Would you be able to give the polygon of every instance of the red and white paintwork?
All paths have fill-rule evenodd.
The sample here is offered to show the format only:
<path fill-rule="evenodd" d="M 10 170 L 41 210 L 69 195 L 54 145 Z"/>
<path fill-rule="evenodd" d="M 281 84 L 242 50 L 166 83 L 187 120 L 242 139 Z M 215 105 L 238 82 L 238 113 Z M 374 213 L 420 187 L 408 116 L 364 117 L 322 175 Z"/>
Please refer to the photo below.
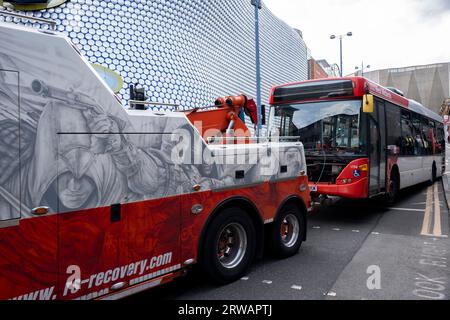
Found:
<path fill-rule="evenodd" d="M 196 260 L 201 237 L 213 212 L 222 204 L 235 199 L 244 200 L 254 205 L 259 213 L 261 225 L 272 221 L 277 211 L 284 201 L 293 197 L 300 199 L 308 207 L 310 203 L 309 193 L 300 191 L 299 185 L 307 185 L 307 176 L 302 176 L 288 181 L 272 183 L 268 182 L 246 188 L 203 192 L 123 205 L 122 218 L 119 223 L 110 223 L 110 207 L 93 209 L 21 220 L 18 225 L 0 229 L 0 289 L 0 299 L 37 300 L 107 298 L 119 298 L 167 282 L 180 275 L 185 267 L 184 262 L 191 259 Z M 149 267 L 150 258 L 172 253 L 172 259 L 166 264 L 141 272 L 133 273 L 107 282 L 90 277 L 146 260 Z M 65 288 L 71 274 L 68 268 L 73 265 L 78 265 L 81 270 L 81 289 L 74 294 Z M 193 215 L 190 210 L 194 204 L 203 204 L 205 213 L 198 215 Z M 126 283 L 124 288 L 116 292 L 110 289 L 117 281 Z"/>
<path fill-rule="evenodd" d="M 345 77 L 341 78 L 323 79 L 311 80 L 287 84 L 272 87 L 270 98 L 270 103 L 274 105 L 274 93 L 277 88 L 299 84 L 323 82 L 341 80 L 351 80 L 353 83 L 354 92 L 353 96 L 319 99 L 307 99 L 299 101 L 289 101 L 282 104 L 289 104 L 336 100 L 362 99 L 364 95 L 370 94 L 401 107 L 423 115 L 442 123 L 443 119 L 435 113 L 416 102 L 406 98 L 382 86 L 362 77 Z M 439 154 L 427 156 L 400 156 L 395 154 L 387 156 L 386 177 L 386 192 L 389 192 L 390 181 L 391 173 L 394 168 L 398 169 L 400 176 L 400 189 L 406 188 L 429 180 L 432 175 L 432 171 L 433 163 L 436 163 L 437 177 L 443 176 L 443 156 Z M 359 167 L 370 168 L 369 158 L 362 158 L 352 162 L 342 171 L 335 184 L 326 182 L 314 183 L 310 181 L 310 186 L 314 193 L 353 199 L 364 199 L 369 197 L 369 169 L 361 170 L 361 177 L 353 177 L 353 171 Z M 351 183 L 342 184 L 343 179 L 352 179 Z M 433 151 L 437 146 L 437 142 L 433 139 Z"/>

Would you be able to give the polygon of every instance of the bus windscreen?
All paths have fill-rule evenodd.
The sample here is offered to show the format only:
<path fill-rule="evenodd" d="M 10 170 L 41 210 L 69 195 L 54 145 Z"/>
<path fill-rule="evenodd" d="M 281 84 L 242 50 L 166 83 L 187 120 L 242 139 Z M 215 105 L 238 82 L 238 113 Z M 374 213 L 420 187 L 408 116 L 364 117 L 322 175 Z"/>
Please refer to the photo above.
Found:
<path fill-rule="evenodd" d="M 346 153 L 350 155 L 359 155 L 365 153 L 365 142 L 360 134 L 361 110 L 361 101 L 357 100 L 350 101 L 329 101 L 325 102 L 285 105 L 276 107 L 274 123 L 275 122 L 280 124 L 279 131 L 281 136 L 296 136 L 300 137 L 305 146 L 305 150 L 315 152 L 320 151 Z"/>

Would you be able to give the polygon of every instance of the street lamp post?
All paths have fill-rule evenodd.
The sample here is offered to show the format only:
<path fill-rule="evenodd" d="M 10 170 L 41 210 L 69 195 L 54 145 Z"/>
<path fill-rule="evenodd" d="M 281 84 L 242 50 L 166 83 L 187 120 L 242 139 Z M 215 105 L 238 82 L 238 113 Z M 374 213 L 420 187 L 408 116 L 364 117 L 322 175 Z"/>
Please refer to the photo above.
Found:
<path fill-rule="evenodd" d="M 370 69 L 371 67 L 371 65 L 367 65 L 365 68 L 364 63 L 363 61 L 361 64 L 361 76 L 364 77 L 364 70 L 366 69 Z M 359 67 L 357 66 L 354 68 L 357 70 L 359 70 Z"/>
<path fill-rule="evenodd" d="M 342 78 L 343 74 L 343 38 L 346 36 L 350 37 L 354 34 L 351 32 L 349 32 L 345 35 L 340 35 L 338 36 L 340 41 L 340 75 Z M 336 35 L 331 35 L 330 38 L 331 39 L 333 40 L 336 39 Z"/>
<path fill-rule="evenodd" d="M 257 107 L 257 129 L 256 136 L 259 138 L 261 134 L 262 124 L 262 110 L 261 104 L 262 106 L 261 91 L 261 76 L 260 53 L 260 47 L 259 24 L 259 11 L 262 7 L 261 0 L 251 0 L 251 4 L 255 7 L 255 28 L 256 64 L 256 95 L 257 95 L 256 99 Z"/>

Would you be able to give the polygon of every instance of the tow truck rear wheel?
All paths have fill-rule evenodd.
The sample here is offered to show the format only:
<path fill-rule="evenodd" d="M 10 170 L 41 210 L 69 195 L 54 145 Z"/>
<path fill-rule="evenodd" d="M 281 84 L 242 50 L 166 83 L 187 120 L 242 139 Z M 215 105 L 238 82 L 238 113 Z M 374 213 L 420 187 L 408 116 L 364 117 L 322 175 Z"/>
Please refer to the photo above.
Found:
<path fill-rule="evenodd" d="M 237 280 L 242 277 L 252 264 L 256 250 L 256 233 L 255 228 L 251 219 L 245 211 L 236 207 L 226 209 L 219 213 L 209 226 L 204 241 L 200 261 L 201 268 L 212 281 L 218 284 L 226 284 Z"/>
<path fill-rule="evenodd" d="M 289 204 L 282 209 L 274 223 L 271 236 L 270 243 L 272 253 L 277 257 L 282 259 L 290 257 L 298 253 L 304 238 L 303 232 L 304 232 L 306 223 L 305 218 L 300 209 L 295 204 Z"/>

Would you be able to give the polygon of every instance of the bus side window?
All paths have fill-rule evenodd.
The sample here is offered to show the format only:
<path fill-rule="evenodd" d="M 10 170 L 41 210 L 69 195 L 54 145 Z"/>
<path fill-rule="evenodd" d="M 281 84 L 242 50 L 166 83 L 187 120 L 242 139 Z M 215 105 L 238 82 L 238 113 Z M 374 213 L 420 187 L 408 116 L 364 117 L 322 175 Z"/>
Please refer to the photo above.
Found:
<path fill-rule="evenodd" d="M 434 123 L 430 121 L 427 119 L 423 119 L 422 126 L 422 135 L 423 137 L 426 150 L 426 155 L 431 155 L 435 153 L 435 142 L 434 131 L 435 131 L 434 127 Z"/>
<path fill-rule="evenodd" d="M 436 154 L 440 154 L 444 153 L 445 149 L 445 136 L 444 127 L 442 123 L 436 122 L 435 125 L 435 134 L 434 132 L 436 139 Z"/>
<path fill-rule="evenodd" d="M 413 114 L 412 117 L 413 136 L 414 140 L 414 155 L 420 156 L 421 155 L 425 155 L 429 152 L 427 152 L 428 148 L 428 142 L 424 137 L 421 124 L 422 120 L 420 116 L 416 114 Z"/>
<path fill-rule="evenodd" d="M 411 121 L 411 116 L 409 112 L 407 111 L 402 111 L 401 114 L 401 154 L 404 155 L 414 155 L 415 147 L 415 140 L 413 136 L 413 129 Z"/>

